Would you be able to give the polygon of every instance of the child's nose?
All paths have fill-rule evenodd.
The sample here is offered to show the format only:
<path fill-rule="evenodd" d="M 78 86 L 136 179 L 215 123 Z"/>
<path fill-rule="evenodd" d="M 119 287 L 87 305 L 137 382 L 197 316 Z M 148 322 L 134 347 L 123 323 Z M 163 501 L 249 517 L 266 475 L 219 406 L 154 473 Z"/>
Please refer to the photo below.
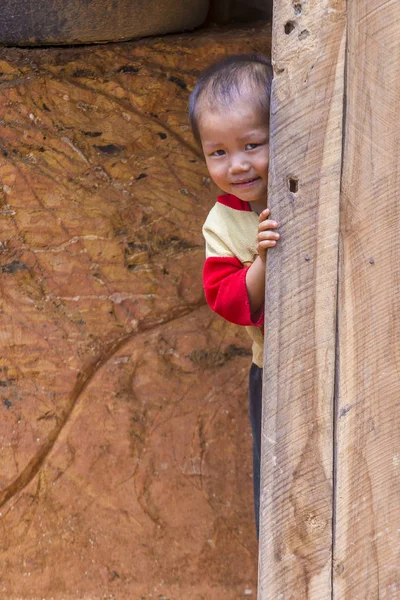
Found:
<path fill-rule="evenodd" d="M 245 157 L 241 156 L 236 156 L 238 157 L 233 157 L 230 164 L 230 171 L 232 174 L 241 172 L 245 171 L 249 169 L 249 164 Z"/>

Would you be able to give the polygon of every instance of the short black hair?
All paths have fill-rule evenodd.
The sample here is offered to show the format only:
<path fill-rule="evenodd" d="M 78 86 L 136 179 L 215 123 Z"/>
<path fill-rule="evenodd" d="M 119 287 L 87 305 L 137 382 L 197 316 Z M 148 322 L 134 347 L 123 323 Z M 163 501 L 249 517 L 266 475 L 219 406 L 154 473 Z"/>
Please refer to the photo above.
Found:
<path fill-rule="evenodd" d="M 272 76 L 272 69 L 270 60 L 263 56 L 255 54 L 238 54 L 229 56 L 211 65 L 202 72 L 190 96 L 189 105 L 189 119 L 193 134 L 198 143 L 200 143 L 199 122 L 201 102 L 206 98 L 211 109 L 228 108 L 231 103 L 243 93 L 244 87 L 254 94 L 255 102 L 268 118 L 270 100 Z"/>

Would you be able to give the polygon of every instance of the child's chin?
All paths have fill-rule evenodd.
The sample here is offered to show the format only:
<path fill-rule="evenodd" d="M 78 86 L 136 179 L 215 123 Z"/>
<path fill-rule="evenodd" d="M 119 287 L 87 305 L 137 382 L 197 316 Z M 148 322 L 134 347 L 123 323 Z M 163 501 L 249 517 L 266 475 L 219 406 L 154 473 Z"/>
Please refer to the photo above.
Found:
<path fill-rule="evenodd" d="M 267 189 L 263 187 L 258 186 L 257 185 L 258 189 L 242 188 L 235 188 L 233 192 L 237 197 L 246 202 L 259 202 L 267 197 Z"/>
<path fill-rule="evenodd" d="M 263 201 L 267 196 L 266 192 L 265 194 L 261 195 L 262 196 L 258 195 L 257 196 L 248 194 L 236 194 L 239 199 L 250 204 L 253 203 L 259 203 Z"/>

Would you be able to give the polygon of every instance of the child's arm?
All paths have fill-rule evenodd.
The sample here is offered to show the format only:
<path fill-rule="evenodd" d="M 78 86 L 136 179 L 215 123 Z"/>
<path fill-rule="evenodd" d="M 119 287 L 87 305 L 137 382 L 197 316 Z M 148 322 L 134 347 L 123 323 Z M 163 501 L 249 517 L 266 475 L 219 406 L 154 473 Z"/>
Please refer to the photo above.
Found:
<path fill-rule="evenodd" d="M 257 240 L 257 246 L 258 256 L 247 271 L 246 278 L 246 284 L 248 296 L 250 304 L 251 314 L 255 322 L 262 311 L 264 306 L 265 286 L 266 256 L 268 248 L 274 247 L 279 239 L 279 233 L 273 231 L 277 226 L 276 221 L 268 219 L 270 213 L 269 209 L 265 209 L 259 216 L 259 226 Z"/>
<path fill-rule="evenodd" d="M 214 311 L 225 319 L 238 325 L 247 326 L 259 326 L 263 324 L 263 315 L 266 249 L 275 245 L 277 233 L 266 230 L 276 227 L 276 223 L 268 220 L 268 211 L 263 211 L 259 217 L 259 230 L 257 242 L 257 250 L 259 255 L 253 264 L 248 267 L 237 258 L 229 245 L 230 237 L 226 228 L 222 228 L 223 235 L 221 235 L 222 224 L 226 223 L 226 218 L 236 217 L 236 210 L 232 214 L 223 204 L 217 203 L 211 211 L 203 227 L 203 232 L 206 242 L 206 253 L 207 257 L 203 269 L 203 281 L 205 294 L 208 304 Z M 248 291 L 247 275 L 251 269 Z M 249 235 L 253 230 L 254 224 L 249 227 Z"/>

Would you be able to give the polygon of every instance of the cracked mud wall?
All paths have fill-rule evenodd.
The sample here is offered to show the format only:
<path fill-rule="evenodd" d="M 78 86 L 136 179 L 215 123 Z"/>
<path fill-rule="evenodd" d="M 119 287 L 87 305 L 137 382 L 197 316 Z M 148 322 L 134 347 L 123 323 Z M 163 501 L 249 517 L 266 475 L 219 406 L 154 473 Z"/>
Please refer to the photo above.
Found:
<path fill-rule="evenodd" d="M 257 559 L 252 507 L 251 442 L 246 393 L 250 351 L 245 333 L 212 314 L 204 302 L 201 284 L 203 256 L 202 223 L 216 196 L 187 125 L 187 99 L 199 70 L 218 57 L 232 52 L 269 51 L 269 31 L 259 27 L 227 31 L 214 30 L 105 46 L 33 50 L 0 49 L 0 401 L 0 598 L 78 600 L 85 598 L 226 600 L 255 595 Z"/>

